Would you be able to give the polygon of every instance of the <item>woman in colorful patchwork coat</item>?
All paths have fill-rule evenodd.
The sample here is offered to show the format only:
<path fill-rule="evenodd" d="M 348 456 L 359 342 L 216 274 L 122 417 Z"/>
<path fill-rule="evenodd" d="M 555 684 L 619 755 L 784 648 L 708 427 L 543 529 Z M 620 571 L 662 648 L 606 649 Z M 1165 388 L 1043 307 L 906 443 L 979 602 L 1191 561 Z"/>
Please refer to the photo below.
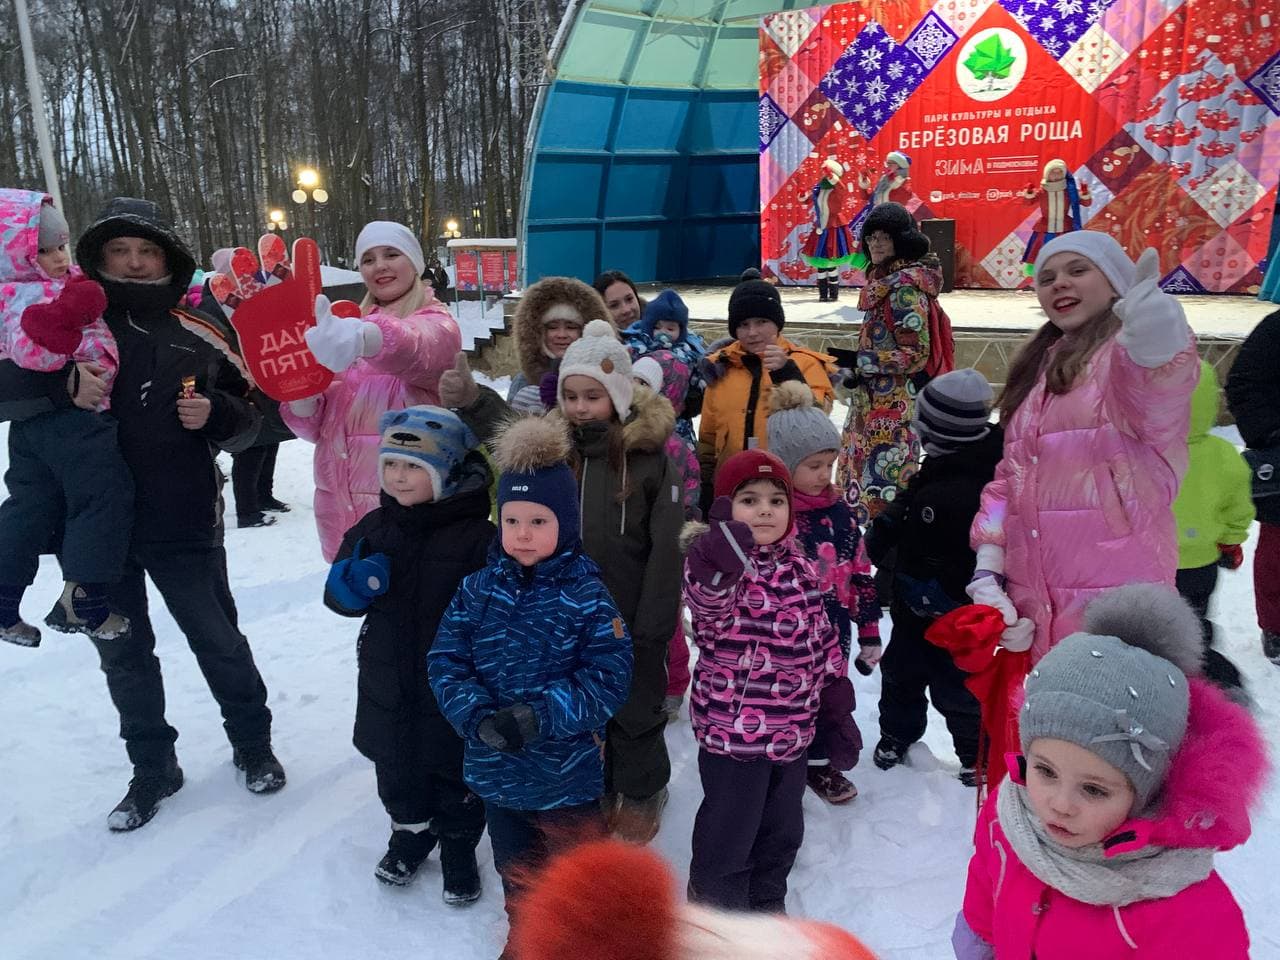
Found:
<path fill-rule="evenodd" d="M 872 264 L 858 306 L 866 311 L 859 335 L 853 392 L 838 462 L 837 479 L 861 526 L 878 516 L 917 469 L 920 445 L 910 428 L 917 390 L 929 377 L 951 370 L 953 353 L 949 323 L 935 301 L 943 283 L 939 259 L 929 252 L 929 241 L 918 229 L 911 214 L 898 203 L 884 203 L 873 209 L 863 225 L 861 248 Z"/>

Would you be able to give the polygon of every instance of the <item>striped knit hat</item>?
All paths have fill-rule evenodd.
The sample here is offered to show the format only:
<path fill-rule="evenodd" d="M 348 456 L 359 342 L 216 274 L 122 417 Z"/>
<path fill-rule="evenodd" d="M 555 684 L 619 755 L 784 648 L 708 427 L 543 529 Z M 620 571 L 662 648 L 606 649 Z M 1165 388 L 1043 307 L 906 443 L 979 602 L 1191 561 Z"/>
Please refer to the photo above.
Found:
<path fill-rule="evenodd" d="M 916 397 L 916 409 L 912 429 L 927 443 L 932 443 L 944 449 L 980 440 L 990 432 L 989 418 L 994 398 L 993 390 L 984 376 L 973 368 L 961 368 L 932 379 Z"/>

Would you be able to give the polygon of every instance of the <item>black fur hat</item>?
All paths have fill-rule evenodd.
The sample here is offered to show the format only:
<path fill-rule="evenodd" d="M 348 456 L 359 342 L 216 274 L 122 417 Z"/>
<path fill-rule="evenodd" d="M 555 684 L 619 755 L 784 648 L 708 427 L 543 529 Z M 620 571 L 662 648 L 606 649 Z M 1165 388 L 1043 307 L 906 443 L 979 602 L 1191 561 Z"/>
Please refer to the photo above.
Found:
<path fill-rule="evenodd" d="M 892 202 L 885 202 L 874 207 L 862 225 L 860 237 L 860 251 L 870 260 L 866 237 L 877 231 L 884 231 L 892 238 L 895 252 L 894 259 L 909 261 L 919 260 L 930 251 L 930 243 L 927 237 L 920 231 L 912 214 L 902 205 Z"/>

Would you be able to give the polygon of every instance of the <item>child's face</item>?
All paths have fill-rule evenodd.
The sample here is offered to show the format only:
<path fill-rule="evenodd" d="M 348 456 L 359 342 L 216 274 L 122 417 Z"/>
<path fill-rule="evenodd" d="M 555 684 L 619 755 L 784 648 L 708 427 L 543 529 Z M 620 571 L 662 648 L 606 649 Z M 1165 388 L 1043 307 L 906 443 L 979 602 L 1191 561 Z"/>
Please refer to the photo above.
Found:
<path fill-rule="evenodd" d="M 382 470 L 382 488 L 402 506 L 408 507 L 427 502 L 432 501 L 435 495 L 431 475 L 423 466 L 403 460 L 393 459 L 384 462 Z"/>
<path fill-rule="evenodd" d="M 1074 333 L 1108 310 L 1118 296 L 1106 277 L 1091 260 L 1075 252 L 1063 252 L 1049 257 L 1035 276 L 1036 290 L 1040 305 L 1051 322 L 1066 334 Z"/>
<path fill-rule="evenodd" d="M 732 519 L 746 524 L 750 527 L 756 544 L 762 546 L 774 543 L 781 539 L 788 531 L 790 509 L 787 495 L 784 489 L 771 480 L 755 480 L 740 486 L 733 496 L 732 505 Z"/>
<path fill-rule="evenodd" d="M 555 553 L 559 533 L 557 517 L 551 509 L 543 505 L 526 501 L 512 501 L 503 505 L 501 515 L 501 530 L 503 550 L 523 567 L 531 567 Z"/>
<path fill-rule="evenodd" d="M 800 461 L 792 473 L 793 488 L 812 497 L 820 494 L 830 486 L 832 470 L 838 454 L 835 450 L 814 453 Z"/>
<path fill-rule="evenodd" d="M 577 310 L 568 304 L 555 304 L 543 315 L 543 344 L 547 353 L 554 358 L 561 358 L 571 344 L 582 337 L 584 323 Z"/>
<path fill-rule="evenodd" d="M 387 304 L 396 302 L 410 292 L 418 278 L 416 267 L 409 257 L 395 247 L 383 245 L 373 247 L 363 253 L 359 265 L 359 270 L 369 292 L 377 302 Z"/>
<path fill-rule="evenodd" d="M 109 276 L 130 281 L 158 281 L 169 273 L 165 251 L 157 244 L 142 237 L 117 237 L 108 241 L 102 248 L 102 271 Z"/>
<path fill-rule="evenodd" d="M 681 332 L 680 323 L 668 320 L 663 320 L 655 323 L 654 328 L 654 333 L 666 335 L 673 344 L 679 340 Z"/>
<path fill-rule="evenodd" d="M 737 327 L 737 339 L 746 351 L 753 354 L 760 354 L 766 347 L 777 344 L 779 333 L 778 325 L 770 320 L 762 318 L 748 318 L 741 321 Z"/>
<path fill-rule="evenodd" d="M 562 384 L 562 395 L 561 406 L 566 417 L 574 424 L 581 424 L 593 421 L 608 421 L 614 417 L 614 410 L 610 396 L 602 384 L 590 377 L 578 373 L 565 378 Z"/>
<path fill-rule="evenodd" d="M 47 276 L 53 279 L 59 279 L 66 275 L 70 268 L 71 262 L 69 253 L 65 244 L 51 249 L 40 249 L 37 255 L 37 263 Z"/>
<path fill-rule="evenodd" d="M 1075 849 L 1101 842 L 1128 818 L 1135 796 L 1134 789 L 1123 773 L 1093 753 L 1071 742 L 1052 738 L 1038 738 L 1030 743 L 1026 756 L 1028 798 L 1033 811 L 1041 820 L 1050 836 L 1063 847 Z"/>

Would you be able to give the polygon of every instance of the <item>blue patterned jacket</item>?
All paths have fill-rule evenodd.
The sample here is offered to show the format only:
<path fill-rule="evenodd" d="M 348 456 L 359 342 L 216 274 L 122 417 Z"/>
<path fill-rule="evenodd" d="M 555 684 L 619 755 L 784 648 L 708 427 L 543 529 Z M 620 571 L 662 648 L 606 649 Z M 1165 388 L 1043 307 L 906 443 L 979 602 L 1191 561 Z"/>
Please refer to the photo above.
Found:
<path fill-rule="evenodd" d="M 429 679 L 443 714 L 465 741 L 464 779 L 485 802 L 520 810 L 544 810 L 592 802 L 603 794 L 603 741 L 605 725 L 628 697 L 632 671 L 632 644 L 627 628 L 600 576 L 599 567 L 575 546 L 527 570 L 506 555 L 497 541 L 490 550 L 489 565 L 464 579 L 444 616 L 427 659 Z M 496 751 L 477 738 L 477 727 L 487 715 L 521 701 L 533 707 L 539 719 L 540 738 L 514 754 Z"/>

